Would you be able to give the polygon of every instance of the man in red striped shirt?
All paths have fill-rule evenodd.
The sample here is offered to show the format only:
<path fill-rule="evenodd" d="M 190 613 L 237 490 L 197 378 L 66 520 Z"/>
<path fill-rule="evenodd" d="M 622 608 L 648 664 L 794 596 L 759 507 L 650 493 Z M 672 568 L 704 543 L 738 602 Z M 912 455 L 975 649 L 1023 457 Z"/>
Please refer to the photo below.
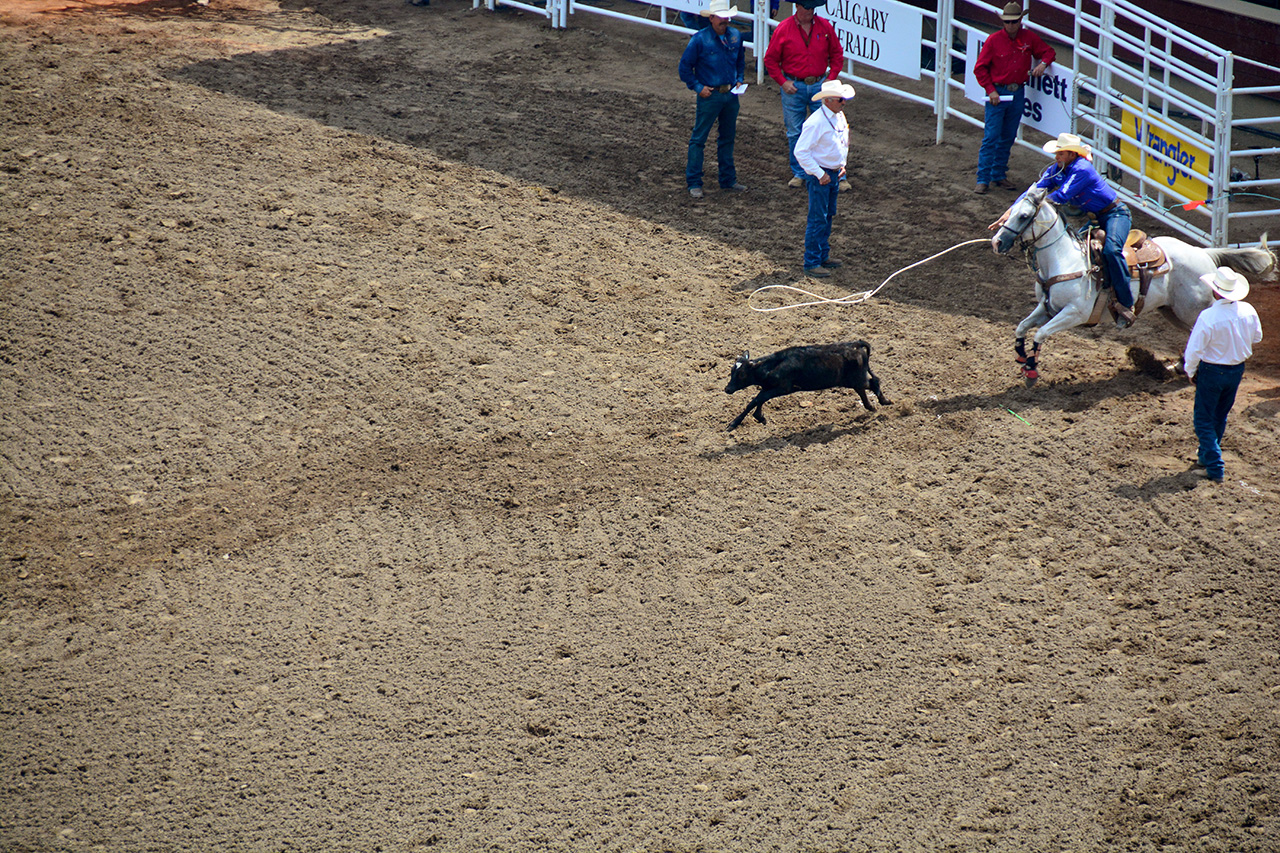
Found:
<path fill-rule="evenodd" d="M 1025 85 L 1030 76 L 1042 76 L 1057 54 L 1035 34 L 1021 26 L 1025 14 L 1020 1 L 1006 3 L 1000 15 L 1004 27 L 986 39 L 974 64 L 973 74 L 987 96 L 984 112 L 984 136 L 979 152 L 975 192 L 985 194 L 991 185 L 1011 190 L 1020 189 L 1007 176 L 1008 161 L 1017 130 L 1024 113 Z"/>
<path fill-rule="evenodd" d="M 826 0 L 796 0 L 794 14 L 779 24 L 770 39 L 764 62 L 767 73 L 779 85 L 792 177 L 787 186 L 797 188 L 805 186 L 805 173 L 796 159 L 794 150 L 805 120 L 820 104 L 811 99 L 827 80 L 835 80 L 843 68 L 844 58 L 840 41 L 830 21 L 817 15 L 815 9 L 825 5 Z M 848 181 L 841 181 L 840 189 L 849 190 Z"/>

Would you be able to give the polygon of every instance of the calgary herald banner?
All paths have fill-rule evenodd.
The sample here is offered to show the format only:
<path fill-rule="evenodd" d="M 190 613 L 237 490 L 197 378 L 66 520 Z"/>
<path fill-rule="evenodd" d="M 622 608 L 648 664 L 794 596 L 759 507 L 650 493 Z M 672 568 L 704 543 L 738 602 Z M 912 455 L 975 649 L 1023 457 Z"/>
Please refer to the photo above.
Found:
<path fill-rule="evenodd" d="M 846 59 L 914 80 L 920 79 L 922 27 L 923 15 L 920 10 L 893 0 L 827 0 L 826 6 L 814 10 L 821 16 L 831 21 L 841 42 Z M 696 14 L 709 6 L 709 0 L 641 0 L 653 5 Z M 730 0 L 730 5 L 737 7 L 741 13 L 752 14 L 752 0 Z"/>
<path fill-rule="evenodd" d="M 819 6 L 818 13 L 831 21 L 840 39 L 846 58 L 856 62 L 914 80 L 920 79 L 923 16 L 920 10 L 892 0 L 828 0 L 825 10 Z"/>

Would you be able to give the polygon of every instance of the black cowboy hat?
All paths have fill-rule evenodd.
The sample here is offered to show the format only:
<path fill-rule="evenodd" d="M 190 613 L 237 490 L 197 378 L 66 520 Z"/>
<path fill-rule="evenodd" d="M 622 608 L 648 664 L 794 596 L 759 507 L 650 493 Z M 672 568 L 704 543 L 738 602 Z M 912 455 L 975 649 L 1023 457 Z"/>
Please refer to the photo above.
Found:
<path fill-rule="evenodd" d="M 826 5 L 826 0 L 795 0 L 795 5 L 803 7 L 812 10 Z"/>

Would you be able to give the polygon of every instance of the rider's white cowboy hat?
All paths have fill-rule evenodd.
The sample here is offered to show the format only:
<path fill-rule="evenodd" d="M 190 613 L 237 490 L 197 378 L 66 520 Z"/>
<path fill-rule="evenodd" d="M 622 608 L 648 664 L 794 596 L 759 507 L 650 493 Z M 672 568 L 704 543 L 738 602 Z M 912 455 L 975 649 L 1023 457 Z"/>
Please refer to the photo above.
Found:
<path fill-rule="evenodd" d="M 855 90 L 853 86 L 842 83 L 838 80 L 827 80 L 822 85 L 819 91 L 811 97 L 811 101 L 820 101 L 829 98 L 840 98 L 847 101 L 855 98 Z"/>
<path fill-rule="evenodd" d="M 711 0 L 709 7 L 700 11 L 700 15 L 706 17 L 714 15 L 718 17 L 727 19 L 736 16 L 739 10 L 736 6 L 729 6 L 729 0 Z"/>
<path fill-rule="evenodd" d="M 1006 21 L 1015 21 L 1020 20 L 1025 16 L 1026 12 L 1024 11 L 1020 2 L 1010 2 L 1004 6 L 1000 15 L 1001 20 Z"/>
<path fill-rule="evenodd" d="M 1208 286 L 1217 294 L 1223 298 L 1233 301 L 1243 300 L 1248 294 L 1250 286 L 1246 278 L 1242 275 L 1226 267 L 1218 267 L 1214 273 L 1205 274 L 1200 277 L 1201 281 Z"/>
<path fill-rule="evenodd" d="M 1087 156 L 1091 154 L 1091 148 L 1078 136 L 1072 133 L 1062 132 L 1056 139 L 1050 140 L 1042 146 L 1044 151 L 1052 155 L 1060 151 L 1074 152 L 1082 156 Z"/>

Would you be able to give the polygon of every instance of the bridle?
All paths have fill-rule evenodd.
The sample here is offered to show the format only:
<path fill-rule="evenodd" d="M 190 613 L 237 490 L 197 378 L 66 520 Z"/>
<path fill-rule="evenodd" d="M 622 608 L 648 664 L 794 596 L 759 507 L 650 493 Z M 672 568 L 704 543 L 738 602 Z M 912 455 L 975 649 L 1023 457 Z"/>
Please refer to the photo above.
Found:
<path fill-rule="evenodd" d="M 1000 227 L 1013 234 L 1025 256 L 1029 267 L 1035 275 L 1044 292 L 1044 304 L 1048 313 L 1053 314 L 1050 305 L 1050 289 L 1053 284 L 1087 277 L 1089 268 L 1087 261 L 1081 271 L 1060 274 L 1048 279 L 1043 277 L 1038 260 L 1039 254 L 1046 251 L 1071 232 L 1056 211 L 1051 221 L 1037 234 L 1032 228 L 1032 237 L 1025 236 L 1025 232 L 1035 224 L 1039 211 L 1047 202 L 1041 197 L 1029 223 L 1016 232 L 1006 223 Z M 1044 245 L 1037 245 L 1039 241 L 1051 232 L 1055 226 L 1061 227 L 1061 233 Z"/>
<path fill-rule="evenodd" d="M 1046 245 L 1038 248 L 1035 244 L 1052 230 L 1056 224 L 1061 224 L 1060 218 L 1055 216 L 1053 221 L 1049 222 L 1043 231 L 1028 238 L 1025 235 L 1026 230 L 1034 225 L 1040 208 L 1047 203 L 1041 198 L 1037 203 L 1036 211 L 1031 215 L 1030 221 L 1020 229 L 1016 231 L 1009 226 L 1007 221 L 1001 226 L 1001 230 L 1005 230 L 1013 234 L 1023 252 L 1039 252 L 1047 249 L 1063 237 L 1068 230 L 1063 225 L 1063 233 Z"/>

